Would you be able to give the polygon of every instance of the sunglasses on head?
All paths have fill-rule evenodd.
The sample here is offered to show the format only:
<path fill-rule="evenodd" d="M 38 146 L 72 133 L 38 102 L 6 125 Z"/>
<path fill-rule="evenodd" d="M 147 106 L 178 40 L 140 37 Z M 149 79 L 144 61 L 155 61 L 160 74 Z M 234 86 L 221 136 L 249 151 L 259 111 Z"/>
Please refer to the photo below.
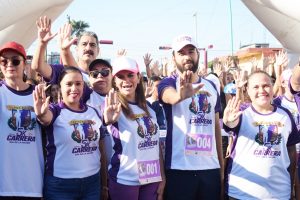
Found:
<path fill-rule="evenodd" d="M 12 65 L 16 67 L 17 66 L 21 63 L 22 60 L 18 58 L 7 58 L 1 57 L 0 61 L 1 65 L 6 66 L 8 65 L 8 61 L 9 61 L 13 64 Z"/>
<path fill-rule="evenodd" d="M 107 77 L 109 75 L 110 71 L 109 69 L 104 69 L 102 70 L 98 70 L 92 71 L 89 73 L 91 77 L 96 78 L 97 78 L 100 73 L 102 77 Z"/>

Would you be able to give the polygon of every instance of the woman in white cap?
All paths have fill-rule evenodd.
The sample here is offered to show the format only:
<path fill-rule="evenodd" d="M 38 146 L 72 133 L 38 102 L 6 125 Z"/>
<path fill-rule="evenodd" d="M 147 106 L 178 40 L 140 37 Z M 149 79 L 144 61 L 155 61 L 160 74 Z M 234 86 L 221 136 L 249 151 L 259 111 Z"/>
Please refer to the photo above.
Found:
<path fill-rule="evenodd" d="M 22 45 L 15 42 L 9 42 L 0 47 L 0 63 L 1 71 L 4 76 L 4 80 L 0 82 L 0 108 L 1 112 L 0 117 L 0 125 L 1 129 L 0 140 L 0 199 L 41 199 L 42 195 L 43 178 L 44 164 L 42 147 L 41 132 L 40 126 L 37 122 L 33 107 L 33 95 L 34 87 L 23 81 L 24 73 L 26 62 L 26 52 Z"/>
<path fill-rule="evenodd" d="M 113 69 L 113 78 L 114 90 L 111 90 L 106 98 L 104 112 L 104 120 L 106 124 L 110 124 L 108 130 L 113 140 L 113 152 L 110 163 L 109 170 L 109 190 L 112 200 L 119 199 L 127 199 L 136 200 L 140 199 L 147 200 L 151 200 L 162 199 L 162 196 L 165 182 L 162 159 L 159 147 L 159 137 L 158 126 L 156 122 L 156 117 L 154 112 L 147 104 L 144 94 L 142 79 L 138 66 L 135 60 L 123 56 L 118 58 L 112 63 Z"/>

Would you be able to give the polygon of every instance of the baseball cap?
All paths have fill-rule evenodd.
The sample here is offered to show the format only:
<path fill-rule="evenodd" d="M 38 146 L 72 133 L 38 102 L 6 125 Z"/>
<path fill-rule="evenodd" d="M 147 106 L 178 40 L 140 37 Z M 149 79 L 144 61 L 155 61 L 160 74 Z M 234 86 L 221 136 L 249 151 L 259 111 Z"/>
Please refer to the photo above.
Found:
<path fill-rule="evenodd" d="M 130 71 L 136 73 L 140 72 L 139 71 L 139 67 L 136 61 L 133 59 L 123 56 L 116 58 L 112 63 L 113 70 L 112 71 L 112 75 L 115 76 L 118 72 L 123 71 Z"/>
<path fill-rule="evenodd" d="M 191 36 L 185 35 L 180 35 L 176 37 L 175 37 L 172 44 L 172 48 L 174 51 L 178 51 L 180 50 L 187 45 L 193 45 L 196 49 L 198 45 L 197 44 Z"/>
<path fill-rule="evenodd" d="M 112 68 L 112 67 L 109 62 L 103 59 L 96 59 L 92 61 L 89 66 L 89 71 L 90 71 L 94 70 L 94 68 L 97 64 L 104 65 L 110 68 L 111 70 Z"/>
<path fill-rule="evenodd" d="M 235 84 L 231 82 L 232 83 L 228 83 L 224 88 L 224 93 L 227 94 L 236 94 L 236 88 Z"/>
<path fill-rule="evenodd" d="M 24 48 L 21 44 L 20 44 L 16 42 L 13 41 L 5 43 L 2 47 L 1 45 L 0 51 L 0 55 L 6 50 L 13 50 L 20 54 L 21 54 L 21 55 L 25 60 L 26 58 L 26 52 Z"/>

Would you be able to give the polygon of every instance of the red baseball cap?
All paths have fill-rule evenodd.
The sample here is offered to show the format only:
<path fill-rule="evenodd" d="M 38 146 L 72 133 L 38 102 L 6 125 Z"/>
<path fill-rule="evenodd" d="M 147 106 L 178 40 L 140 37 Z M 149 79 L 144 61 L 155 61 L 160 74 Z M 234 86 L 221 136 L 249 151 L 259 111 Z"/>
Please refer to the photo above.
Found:
<path fill-rule="evenodd" d="M 20 44 L 16 42 L 12 41 L 13 42 L 8 42 L 3 45 L 0 49 L 0 55 L 6 50 L 13 50 L 20 54 L 24 57 L 25 60 L 26 58 L 26 52 L 23 46 Z"/>

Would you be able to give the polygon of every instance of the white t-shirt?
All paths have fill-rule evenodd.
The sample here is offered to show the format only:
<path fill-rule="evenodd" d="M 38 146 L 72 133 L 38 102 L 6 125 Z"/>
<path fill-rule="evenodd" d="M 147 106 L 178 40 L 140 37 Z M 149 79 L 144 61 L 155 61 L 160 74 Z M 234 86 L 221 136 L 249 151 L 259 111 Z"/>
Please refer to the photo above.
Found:
<path fill-rule="evenodd" d="M 83 105 L 84 107 L 83 111 L 74 111 L 70 109 L 62 103 L 58 104 L 51 104 L 50 109 L 53 114 L 53 119 L 50 125 L 46 127 L 47 139 L 47 144 L 46 148 L 47 152 L 46 165 L 46 174 L 61 178 L 84 178 L 96 174 L 100 169 L 100 152 L 99 148 L 100 130 L 102 123 L 99 115 L 95 109 L 89 106 Z"/>
<path fill-rule="evenodd" d="M 200 77 L 198 83 L 204 83 L 204 87 L 199 90 L 199 92 L 192 97 L 184 100 L 174 105 L 162 103 L 165 111 L 167 123 L 167 129 L 165 157 L 165 164 L 167 169 L 192 170 L 203 170 L 220 168 L 216 147 L 215 132 L 215 123 L 220 123 L 215 121 L 215 114 L 220 111 L 220 99 L 214 84 L 210 81 Z M 179 77 L 175 74 L 170 77 L 163 79 L 158 86 L 159 96 L 161 101 L 161 96 L 165 88 L 172 87 L 178 90 L 179 86 Z M 204 91 L 208 91 L 211 96 L 207 95 Z"/>
<path fill-rule="evenodd" d="M 41 138 L 41 130 L 39 125 L 36 120 L 36 116 L 34 112 L 33 103 L 33 97 L 32 93 L 35 87 L 31 86 L 24 91 L 17 91 L 7 86 L 2 81 L 0 84 L 0 110 L 1 108 L 0 123 L 1 130 L 0 139 L 0 196 L 13 196 L 36 197 L 42 197 L 44 163 Z"/>
<path fill-rule="evenodd" d="M 300 139 L 294 120 L 290 113 L 282 108 L 274 106 L 274 111 L 269 114 L 260 114 L 251 106 L 244 110 L 238 126 L 231 130 L 235 133 L 231 157 L 228 162 L 228 193 L 232 198 L 253 200 L 264 199 L 272 199 L 285 200 L 290 199 L 291 190 L 290 175 L 287 169 L 290 163 L 287 147 L 296 144 Z"/>
<path fill-rule="evenodd" d="M 135 121 L 128 118 L 121 112 L 120 116 L 117 122 L 107 127 L 109 132 L 111 135 L 113 143 L 113 154 L 110 161 L 109 174 L 112 179 L 121 184 L 128 185 L 139 185 L 161 181 L 161 177 L 159 159 L 159 132 L 154 111 L 148 106 L 151 117 L 146 116 L 144 111 L 136 104 L 129 103 L 129 105 L 135 115 Z"/>

